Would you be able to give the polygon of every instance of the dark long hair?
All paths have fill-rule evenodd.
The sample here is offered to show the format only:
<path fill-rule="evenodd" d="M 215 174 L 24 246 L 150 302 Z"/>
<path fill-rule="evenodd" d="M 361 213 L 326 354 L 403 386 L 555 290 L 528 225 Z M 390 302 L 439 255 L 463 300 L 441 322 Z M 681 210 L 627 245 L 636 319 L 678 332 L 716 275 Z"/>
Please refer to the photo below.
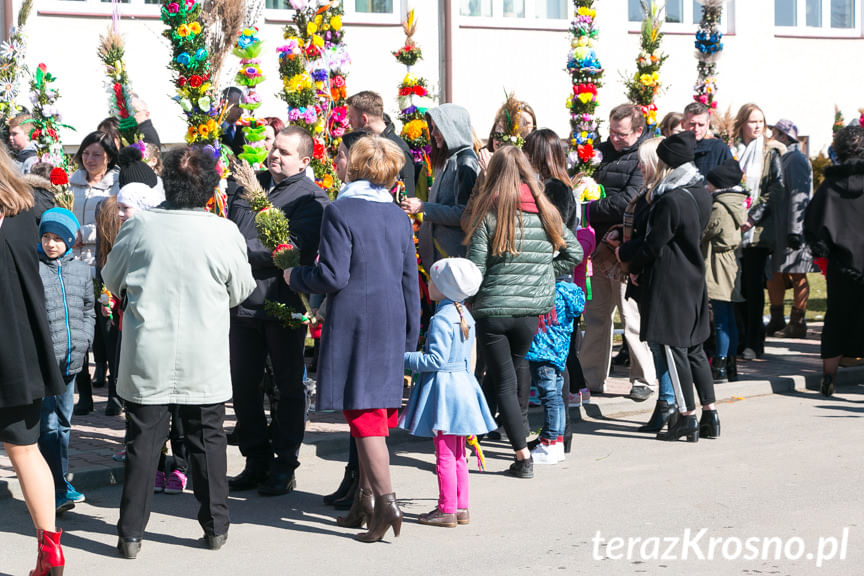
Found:
<path fill-rule="evenodd" d="M 568 188 L 572 188 L 566 166 L 566 152 L 559 136 L 551 129 L 543 128 L 530 133 L 525 140 L 523 151 L 531 164 L 543 180 L 554 179 L 560 180 Z"/>
<path fill-rule="evenodd" d="M 107 170 L 110 171 L 117 163 L 119 152 L 115 144 L 113 136 L 107 132 L 95 131 L 88 134 L 82 141 L 77 152 L 74 157 L 74 161 L 83 169 L 82 162 L 82 157 L 84 150 L 94 143 L 98 143 L 103 149 L 108 159 Z"/>
<path fill-rule="evenodd" d="M 439 170 L 443 167 L 450 155 L 450 152 L 446 145 L 446 141 L 441 147 L 438 146 L 436 140 L 431 136 L 433 128 L 435 124 L 431 116 L 427 113 L 425 117 L 427 124 L 430 137 L 430 163 L 434 169 Z"/>

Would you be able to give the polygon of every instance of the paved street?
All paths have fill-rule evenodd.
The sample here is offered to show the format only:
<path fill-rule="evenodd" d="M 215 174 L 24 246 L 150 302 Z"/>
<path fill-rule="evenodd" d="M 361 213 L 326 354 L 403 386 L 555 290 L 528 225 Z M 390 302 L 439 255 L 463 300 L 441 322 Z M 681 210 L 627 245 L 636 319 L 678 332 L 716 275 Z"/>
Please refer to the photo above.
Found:
<path fill-rule="evenodd" d="M 61 518 L 69 574 L 99 575 L 173 573 L 230 575 L 298 572 L 304 574 L 574 574 L 837 574 L 857 574 L 864 559 L 864 427 L 864 386 L 845 388 L 831 400 L 810 392 L 753 397 L 720 405 L 723 438 L 671 445 L 634 432 L 646 414 L 593 419 L 577 424 L 574 451 L 563 465 L 536 469 L 534 480 L 518 480 L 503 473 L 510 460 L 503 444 L 487 444 L 488 473 L 471 472 L 471 524 L 450 530 L 417 525 L 416 515 L 433 508 L 437 494 L 430 441 L 400 443 L 393 452 L 394 485 L 406 516 L 402 536 L 373 546 L 351 540 L 352 531 L 335 526 L 335 511 L 320 503 L 320 495 L 335 488 L 343 469 L 339 457 L 317 458 L 308 450 L 298 474 L 298 492 L 269 500 L 253 494 L 231 498 L 232 528 L 227 546 L 217 553 L 200 548 L 194 498 L 189 492 L 179 496 L 156 495 L 144 548 L 136 561 L 121 560 L 114 551 L 119 486 L 87 490 L 88 501 Z M 0 576 L 26 574 L 36 557 L 29 520 L 21 500 L 0 500 Z M 743 560 L 739 544 L 750 538 L 782 538 L 788 551 L 801 560 L 773 559 L 776 547 L 768 549 L 770 559 Z M 668 538 L 686 538 L 686 529 L 692 531 L 688 560 L 682 560 L 683 546 L 667 552 Z M 835 537 L 820 544 L 825 557 L 835 543 L 834 560 L 824 560 L 821 570 L 815 567 L 820 538 Z M 715 547 L 715 560 L 698 560 L 694 548 L 708 557 L 710 537 L 727 538 Z M 230 472 L 237 473 L 243 464 L 235 448 L 231 448 Z M 630 558 L 626 559 L 627 538 L 638 538 Z M 722 550 L 740 559 L 722 560 Z M 703 527 L 707 532 L 693 544 L 692 540 Z M 608 540 L 623 537 L 623 548 Z M 667 553 L 680 559 L 657 559 Z M 593 541 L 598 531 L 604 542 Z"/>

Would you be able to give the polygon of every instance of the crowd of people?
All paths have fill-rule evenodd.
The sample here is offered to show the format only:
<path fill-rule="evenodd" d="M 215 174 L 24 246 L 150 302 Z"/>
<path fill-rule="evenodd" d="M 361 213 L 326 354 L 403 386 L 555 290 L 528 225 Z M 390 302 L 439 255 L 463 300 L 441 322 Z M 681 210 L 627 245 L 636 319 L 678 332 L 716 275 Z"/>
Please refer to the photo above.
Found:
<path fill-rule="evenodd" d="M 267 163 L 257 177 L 271 204 L 286 215 L 300 263 L 282 271 L 260 237 L 249 191 L 229 180 L 226 219 L 205 210 L 220 181 L 212 156 L 196 148 L 176 147 L 162 155 L 160 140 L 142 105 L 139 120 L 144 143 L 122 149 L 115 121 L 108 119 L 84 138 L 73 160 L 78 167 L 69 180 L 72 204 L 56 207 L 49 166 L 40 161 L 25 132 L 26 113 L 9 121 L 8 152 L 0 150 L 0 294 L 7 321 L 0 348 L 0 436 L 17 472 L 40 541 L 36 575 L 59 574 L 65 562 L 55 517 L 86 498 L 67 480 L 72 418 L 93 411 L 92 387 L 108 386 L 107 416 L 125 415 L 125 481 L 122 490 L 117 549 L 124 558 L 135 558 L 142 547 L 154 492 L 182 493 L 190 476 L 205 546 L 216 551 L 226 543 L 229 528 L 228 493 L 250 490 L 274 497 L 293 491 L 310 403 L 306 385 L 310 371 L 317 378 L 316 410 L 342 410 L 351 431 L 347 467 L 339 489 L 323 499 L 348 513 L 337 520 L 341 526 L 367 529 L 355 538 L 376 543 L 391 529 L 399 537 L 402 520 L 391 477 L 387 436 L 397 426 L 433 440 L 440 496 L 436 508 L 418 519 L 424 525 L 451 527 L 470 522 L 465 438 L 506 439 L 514 454 L 508 472 L 519 479 L 533 478 L 535 465 L 556 465 L 571 451 L 570 397 L 604 393 L 612 359 L 615 310 L 619 312 L 634 402 L 657 396 L 653 415 L 640 429 L 668 442 L 721 436 L 714 384 L 737 379 L 737 363 L 762 356 L 766 336 L 806 337 L 807 274 L 821 264 L 828 280 L 828 307 L 823 334 L 823 394 L 832 395 L 840 358 L 864 356 L 864 261 L 860 219 L 864 189 L 864 127 L 845 127 L 834 136 L 837 161 L 814 196 L 811 164 L 799 148 L 798 128 L 788 119 L 767 126 L 764 112 L 753 103 L 739 109 L 730 146 L 711 133 L 711 111 L 697 101 L 663 119 L 655 135 L 636 105 L 613 107 L 593 178 L 567 172 L 567 151 L 558 133 L 539 127 L 531 106 L 518 102 L 518 133 L 511 134 L 513 101 L 501 106 L 487 142 L 478 142 L 466 108 L 446 103 L 427 111 L 431 148 L 429 165 L 414 166 L 412 153 L 394 131 L 379 94 L 364 91 L 347 99 L 353 131 L 343 137 L 333 164 L 344 185 L 333 201 L 306 175 L 315 145 L 307 131 L 268 118 Z M 237 422 L 233 435 L 246 462 L 241 474 L 228 479 L 224 405 L 232 400 Z M 268 302 L 303 310 L 310 295 L 307 323 L 285 326 L 268 313 Z M 529 442 L 528 399 L 534 385 L 545 413 L 542 431 Z M 309 321 L 322 327 L 315 365 L 306 365 L 305 350 Z M 236 150 L 243 137 L 228 115 L 223 144 Z M 603 187 L 600 199 L 585 201 L 578 191 L 589 183 Z M 792 288 L 794 304 L 787 324 L 782 297 Z M 406 373 L 415 381 L 401 417 Z M 766 327 L 762 317 L 766 287 L 772 316 Z"/>

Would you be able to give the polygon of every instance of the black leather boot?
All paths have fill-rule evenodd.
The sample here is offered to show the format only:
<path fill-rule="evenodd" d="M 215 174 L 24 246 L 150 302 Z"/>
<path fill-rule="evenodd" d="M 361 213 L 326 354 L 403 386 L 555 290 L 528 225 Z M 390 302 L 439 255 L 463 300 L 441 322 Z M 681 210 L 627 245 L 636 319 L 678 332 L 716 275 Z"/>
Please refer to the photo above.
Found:
<path fill-rule="evenodd" d="M 638 432 L 653 433 L 659 432 L 664 426 L 672 415 L 678 411 L 677 407 L 674 403 L 670 405 L 669 403 L 663 400 L 658 400 L 655 405 L 652 415 L 648 422 L 637 429 Z"/>
<path fill-rule="evenodd" d="M 660 432 L 657 436 L 657 440 L 674 441 L 678 441 L 681 437 L 686 436 L 687 442 L 698 442 L 699 436 L 699 423 L 695 415 L 682 416 L 679 417 L 674 425 L 670 425 L 666 432 Z"/>
<path fill-rule="evenodd" d="M 738 381 L 737 364 L 737 357 L 733 354 L 727 358 L 726 365 L 727 378 L 729 382 L 733 382 Z"/>
<path fill-rule="evenodd" d="M 727 359 L 726 357 L 720 357 L 718 356 L 713 358 L 712 367 L 712 374 L 714 383 L 721 383 L 728 382 Z"/>
<path fill-rule="evenodd" d="M 374 510 L 368 532 L 357 534 L 354 538 L 359 541 L 368 543 L 380 541 L 391 526 L 394 532 L 394 536 L 398 537 L 401 531 L 402 517 L 401 511 L 396 501 L 395 492 L 378 496 L 375 500 Z"/>
<path fill-rule="evenodd" d="M 357 476 L 357 471 L 347 466 L 346 466 L 342 481 L 341 482 L 336 491 L 330 494 L 323 496 L 323 502 L 328 505 L 333 505 L 338 500 L 344 498 L 351 488 L 352 483 L 356 482 Z"/>
<path fill-rule="evenodd" d="M 703 410 L 700 421 L 699 434 L 702 438 L 719 438 L 721 428 L 718 414 L 716 410 Z"/>
<path fill-rule="evenodd" d="M 234 491 L 244 491 L 254 489 L 267 480 L 270 463 L 266 460 L 257 460 L 247 459 L 246 465 L 243 471 L 237 476 L 228 480 L 229 490 Z"/>

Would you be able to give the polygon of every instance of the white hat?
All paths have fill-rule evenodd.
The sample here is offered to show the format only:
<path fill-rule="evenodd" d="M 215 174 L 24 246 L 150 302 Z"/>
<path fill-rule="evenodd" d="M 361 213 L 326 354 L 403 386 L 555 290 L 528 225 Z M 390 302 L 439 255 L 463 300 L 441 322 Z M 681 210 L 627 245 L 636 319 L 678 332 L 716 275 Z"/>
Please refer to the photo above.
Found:
<path fill-rule="evenodd" d="M 165 201 L 165 196 L 163 186 L 160 178 L 155 187 L 151 187 L 144 183 L 138 182 L 131 182 L 123 186 L 119 191 L 117 195 L 117 199 L 118 203 L 135 207 L 141 210 L 150 210 Z"/>
<path fill-rule="evenodd" d="M 483 281 L 482 274 L 477 266 L 469 260 L 464 258 L 446 258 L 436 262 L 431 266 L 430 273 L 431 280 L 443 296 L 455 302 L 460 302 L 477 293 Z"/>

